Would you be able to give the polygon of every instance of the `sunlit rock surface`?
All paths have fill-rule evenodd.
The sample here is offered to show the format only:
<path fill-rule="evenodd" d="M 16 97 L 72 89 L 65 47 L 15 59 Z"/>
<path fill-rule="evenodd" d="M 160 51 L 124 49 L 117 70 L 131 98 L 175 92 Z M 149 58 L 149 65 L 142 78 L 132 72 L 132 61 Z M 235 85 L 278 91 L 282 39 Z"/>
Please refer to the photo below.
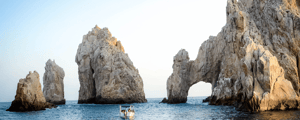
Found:
<path fill-rule="evenodd" d="M 201 45 L 197 58 L 193 61 L 188 60 L 187 52 L 181 50 L 174 58 L 173 72 L 167 81 L 168 103 L 185 102 L 189 87 L 200 81 L 208 82 L 212 84 L 212 94 L 209 103 L 213 105 L 233 105 L 242 110 L 255 111 L 276 110 L 299 109 L 300 100 L 299 97 L 299 85 L 300 53 L 299 49 L 300 45 L 300 0 L 257 0 L 228 0 L 226 9 L 227 21 L 226 25 L 222 28 L 221 32 L 216 36 L 212 36 Z"/>
<path fill-rule="evenodd" d="M 64 70 L 55 63 L 55 61 L 52 61 L 49 59 L 46 64 L 45 68 L 45 72 L 43 78 L 43 85 L 44 85 L 43 89 L 43 93 L 45 97 L 46 101 L 55 104 L 65 104 L 64 93 L 64 84 L 63 80 L 65 75 Z"/>
<path fill-rule="evenodd" d="M 16 94 L 15 99 L 12 103 L 9 109 L 6 110 L 9 111 L 18 111 L 16 112 L 30 111 L 45 110 L 45 108 L 51 108 L 56 106 L 52 104 L 47 102 L 46 101 L 46 100 L 41 89 L 41 85 L 39 79 L 39 75 L 35 70 L 33 73 L 29 72 L 29 74 L 24 79 L 20 79 L 18 84 Z"/>
<path fill-rule="evenodd" d="M 111 35 L 110 31 L 106 28 L 101 29 L 96 25 L 88 34 L 83 36 L 82 43 L 79 45 L 76 56 L 76 62 L 78 65 L 78 70 L 80 85 L 79 96 L 78 103 L 91 103 L 104 104 L 127 103 L 135 103 L 146 102 L 142 79 L 137 69 L 134 67 L 132 62 L 129 58 L 128 54 L 126 54 L 122 45 L 121 42 Z"/>
<path fill-rule="evenodd" d="M 191 83 L 189 76 L 190 76 L 190 65 L 194 62 L 190 61 L 189 62 L 189 57 L 188 52 L 183 49 L 182 48 L 173 59 L 174 63 L 173 64 L 173 71 L 172 75 L 168 78 L 167 83 L 167 92 L 168 98 L 169 98 L 167 102 L 170 103 L 184 103 L 187 101 L 188 91 L 191 85 L 190 83 Z M 166 102 L 166 100 L 165 100 L 161 102 Z"/>

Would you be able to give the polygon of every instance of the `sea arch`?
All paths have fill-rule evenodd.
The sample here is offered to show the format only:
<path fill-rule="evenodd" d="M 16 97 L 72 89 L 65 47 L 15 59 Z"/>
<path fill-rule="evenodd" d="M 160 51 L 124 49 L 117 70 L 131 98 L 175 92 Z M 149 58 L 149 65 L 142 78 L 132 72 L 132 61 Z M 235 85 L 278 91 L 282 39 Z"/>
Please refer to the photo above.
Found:
<path fill-rule="evenodd" d="M 216 87 L 217 83 L 216 82 L 218 79 L 218 75 L 220 72 L 221 58 L 214 58 L 213 61 L 203 58 L 211 57 L 213 56 L 208 56 L 208 51 L 204 50 L 200 47 L 198 56 L 197 56 L 196 60 L 189 60 L 189 56 L 187 51 L 185 49 L 181 49 L 174 57 L 173 64 L 173 72 L 167 81 L 167 95 L 168 99 L 166 99 L 162 102 L 173 103 L 186 103 L 188 94 L 190 87 L 197 83 L 201 81 L 206 83 L 210 83 L 212 91 Z M 209 45 L 210 43 L 210 39 L 215 39 L 216 38 L 212 37 L 208 40 L 208 42 L 203 43 Z M 213 48 L 211 48 L 212 50 L 213 52 Z"/>

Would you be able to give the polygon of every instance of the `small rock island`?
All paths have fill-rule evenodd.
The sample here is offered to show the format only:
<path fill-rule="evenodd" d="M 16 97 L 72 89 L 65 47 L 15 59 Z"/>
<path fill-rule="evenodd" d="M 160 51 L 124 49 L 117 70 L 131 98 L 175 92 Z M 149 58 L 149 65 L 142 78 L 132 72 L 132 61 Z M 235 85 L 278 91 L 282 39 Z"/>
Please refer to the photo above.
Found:
<path fill-rule="evenodd" d="M 65 104 L 64 93 L 64 84 L 63 80 L 65 75 L 64 70 L 55 63 L 55 61 L 51 61 L 50 58 L 46 63 L 44 76 L 43 77 L 43 85 L 44 85 L 43 89 L 43 93 L 47 102 L 55 104 Z"/>
<path fill-rule="evenodd" d="M 123 46 L 120 41 L 117 41 L 117 38 L 113 37 L 108 28 L 101 29 L 96 25 L 88 34 L 83 36 L 82 43 L 79 45 L 76 56 L 76 62 L 78 66 L 78 70 L 80 85 L 78 104 L 85 103 L 108 104 L 133 103 L 139 103 L 146 102 L 144 90 L 143 85 L 143 81 L 137 69 L 133 66 L 133 62 L 129 58 L 128 54 L 126 54 Z"/>
<path fill-rule="evenodd" d="M 167 89 L 168 99 L 165 99 L 161 102 L 170 103 L 182 103 L 186 102 L 189 88 L 197 82 L 202 81 L 212 84 L 212 94 L 207 100 L 212 105 L 231 105 L 236 107 L 240 110 L 251 111 L 281 110 L 300 109 L 300 44 L 300 0 L 238 0 L 227 0 L 227 5 L 226 10 L 227 22 L 220 32 L 217 36 L 212 36 L 202 44 L 199 50 L 196 60 L 189 60 L 188 53 L 184 50 L 180 50 L 174 58 L 173 71 L 167 82 Z"/>
<path fill-rule="evenodd" d="M 39 74 L 35 71 L 32 73 L 31 71 L 24 79 L 20 79 L 18 84 L 16 94 L 15 99 L 12 103 L 9 109 L 6 110 L 8 111 L 21 112 L 30 111 L 45 110 L 45 108 L 51 108 L 56 107 L 55 105 L 50 103 L 46 102 L 46 100 L 41 89 L 41 85 L 39 80 Z"/>

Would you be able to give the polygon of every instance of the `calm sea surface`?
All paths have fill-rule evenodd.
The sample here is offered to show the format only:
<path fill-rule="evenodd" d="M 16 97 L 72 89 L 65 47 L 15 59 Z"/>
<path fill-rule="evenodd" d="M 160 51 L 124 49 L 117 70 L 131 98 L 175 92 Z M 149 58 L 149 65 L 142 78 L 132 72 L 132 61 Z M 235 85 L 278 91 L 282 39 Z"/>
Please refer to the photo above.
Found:
<path fill-rule="evenodd" d="M 156 119 L 171 120 L 202 119 L 300 119 L 300 111 L 274 111 L 262 112 L 253 114 L 244 112 L 236 111 L 234 107 L 228 106 L 216 106 L 208 105 L 208 103 L 202 103 L 202 100 L 206 97 L 194 97 L 196 98 L 189 97 L 187 103 L 181 104 L 158 104 L 163 98 L 149 98 L 147 103 L 134 103 L 135 113 L 135 120 L 145 120 L 149 119 L 158 120 Z M 77 101 L 67 101 L 65 105 L 59 105 L 57 108 L 40 111 L 26 112 L 9 112 L 4 110 L 9 108 L 12 102 L 0 102 L 0 119 L 23 119 L 21 120 L 31 119 L 87 119 L 120 120 L 119 113 L 119 104 L 109 105 L 87 104 L 77 104 Z"/>

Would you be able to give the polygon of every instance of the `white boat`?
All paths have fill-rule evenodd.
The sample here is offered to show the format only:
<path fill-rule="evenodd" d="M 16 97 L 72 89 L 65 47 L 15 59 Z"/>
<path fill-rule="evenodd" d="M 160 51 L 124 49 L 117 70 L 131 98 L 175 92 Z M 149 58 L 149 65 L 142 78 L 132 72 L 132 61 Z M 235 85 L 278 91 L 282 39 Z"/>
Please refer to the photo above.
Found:
<path fill-rule="evenodd" d="M 121 106 L 120 104 L 120 117 L 126 119 L 133 119 L 135 114 L 134 107 L 133 105 L 127 106 Z"/>

